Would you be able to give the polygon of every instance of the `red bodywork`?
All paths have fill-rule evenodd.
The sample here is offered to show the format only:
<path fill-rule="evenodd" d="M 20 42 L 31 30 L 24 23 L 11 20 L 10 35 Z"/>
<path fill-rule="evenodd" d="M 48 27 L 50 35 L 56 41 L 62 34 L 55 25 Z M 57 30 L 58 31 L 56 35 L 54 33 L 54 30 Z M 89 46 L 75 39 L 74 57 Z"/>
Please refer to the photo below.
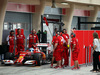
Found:
<path fill-rule="evenodd" d="M 46 55 L 37 48 L 36 49 L 35 48 L 33 52 L 32 52 L 28 50 L 24 51 L 22 51 L 19 53 L 19 57 L 18 58 L 14 63 L 15 64 L 22 64 L 23 61 L 25 56 L 31 56 L 31 54 L 37 53 L 41 53 L 43 61 L 44 60 L 46 59 Z M 36 63 L 37 63 L 34 59 L 33 64 Z"/>

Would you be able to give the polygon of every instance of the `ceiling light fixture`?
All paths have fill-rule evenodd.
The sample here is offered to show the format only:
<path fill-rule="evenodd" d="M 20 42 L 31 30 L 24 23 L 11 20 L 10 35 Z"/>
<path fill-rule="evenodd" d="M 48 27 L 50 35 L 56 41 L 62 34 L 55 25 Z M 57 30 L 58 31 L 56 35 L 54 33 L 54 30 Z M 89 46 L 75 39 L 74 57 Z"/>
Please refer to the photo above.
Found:
<path fill-rule="evenodd" d="M 70 5 L 66 2 L 61 2 L 61 4 L 66 5 Z"/>
<path fill-rule="evenodd" d="M 92 5 L 88 5 L 88 7 L 95 7 Z"/>

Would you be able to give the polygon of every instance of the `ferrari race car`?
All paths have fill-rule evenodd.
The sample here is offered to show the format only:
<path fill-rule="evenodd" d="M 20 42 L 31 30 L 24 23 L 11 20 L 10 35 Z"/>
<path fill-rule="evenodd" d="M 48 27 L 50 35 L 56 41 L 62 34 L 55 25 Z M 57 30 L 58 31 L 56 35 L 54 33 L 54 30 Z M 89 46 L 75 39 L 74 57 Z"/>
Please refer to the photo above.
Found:
<path fill-rule="evenodd" d="M 16 55 L 14 57 L 14 54 L 9 52 L 6 53 L 4 57 L 4 60 L 2 60 L 2 64 L 8 65 L 13 64 L 17 64 L 22 65 L 26 64 L 24 65 L 33 64 L 34 64 L 39 66 L 45 63 L 46 63 L 47 55 L 46 56 L 47 52 L 46 54 L 43 52 L 37 47 L 33 48 L 31 48 L 25 51 L 21 51 Z M 39 47 L 44 45 L 42 44 L 43 45 L 38 44 L 37 46 L 39 46 Z"/>

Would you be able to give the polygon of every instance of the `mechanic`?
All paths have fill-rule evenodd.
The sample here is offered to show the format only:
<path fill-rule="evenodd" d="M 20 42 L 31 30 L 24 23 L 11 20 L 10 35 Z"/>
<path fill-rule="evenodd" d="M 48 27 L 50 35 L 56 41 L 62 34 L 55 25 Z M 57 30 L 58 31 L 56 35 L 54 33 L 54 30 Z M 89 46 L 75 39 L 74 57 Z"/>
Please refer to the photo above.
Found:
<path fill-rule="evenodd" d="M 63 34 L 65 34 L 68 38 L 69 40 L 69 35 L 67 34 L 67 30 L 65 29 L 63 29 Z"/>
<path fill-rule="evenodd" d="M 68 56 L 69 56 L 68 49 L 68 39 L 67 34 L 66 36 L 63 32 L 63 35 L 61 32 L 61 36 L 64 38 L 65 42 L 63 46 L 64 46 L 64 50 L 62 56 L 64 59 L 64 64 L 62 64 L 62 67 L 67 67 L 68 65 L 68 59 L 69 61 Z"/>
<path fill-rule="evenodd" d="M 74 62 L 74 68 L 72 68 L 72 70 L 76 69 L 80 69 L 78 61 L 78 56 L 80 49 L 79 48 L 78 39 L 75 38 L 76 34 L 75 36 L 75 33 L 71 33 L 71 39 L 72 37 L 71 42 L 71 46 L 72 54 L 72 58 Z"/>
<path fill-rule="evenodd" d="M 9 46 L 9 52 L 12 53 L 13 53 L 14 49 L 14 43 L 15 39 L 14 32 L 12 29 L 10 32 L 10 36 L 9 34 L 6 40 L 7 42 L 7 43 Z"/>
<path fill-rule="evenodd" d="M 62 68 L 61 65 L 62 56 L 63 48 L 64 41 L 63 37 L 61 37 L 59 32 L 57 32 L 57 36 L 58 35 L 56 39 L 55 38 L 55 42 L 54 46 L 53 51 L 55 50 L 55 59 L 57 62 L 57 64 L 54 68 L 58 69 L 56 68 Z"/>
<path fill-rule="evenodd" d="M 33 33 L 29 34 L 29 36 L 27 38 L 27 44 L 29 48 L 31 48 L 33 43 L 39 43 L 38 36 L 36 34 L 35 28 L 34 30 L 33 28 L 31 32 Z"/>
<path fill-rule="evenodd" d="M 55 57 L 55 53 L 56 55 L 55 50 L 53 50 L 53 55 L 51 63 L 51 66 L 49 67 L 53 68 L 53 64 Z M 55 39 L 57 38 L 57 34 L 54 36 L 53 37 L 52 42 L 51 42 L 54 47 L 55 44 Z"/>
<path fill-rule="evenodd" d="M 16 42 L 14 43 L 16 43 L 17 53 L 21 52 L 19 51 L 24 51 L 25 45 L 25 38 L 24 34 L 21 34 L 21 29 L 17 29 L 17 34 L 15 38 Z"/>

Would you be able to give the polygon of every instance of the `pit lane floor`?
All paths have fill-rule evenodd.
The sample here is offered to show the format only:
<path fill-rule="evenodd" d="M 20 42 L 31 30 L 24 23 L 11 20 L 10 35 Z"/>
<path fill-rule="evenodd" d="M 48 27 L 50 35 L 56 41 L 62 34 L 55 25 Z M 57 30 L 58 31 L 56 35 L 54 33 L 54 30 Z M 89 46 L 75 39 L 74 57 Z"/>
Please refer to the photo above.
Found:
<path fill-rule="evenodd" d="M 45 64 L 47 65 L 37 66 L 31 66 L 33 65 L 29 66 L 30 65 L 24 66 L 13 66 L 15 65 L 11 66 L 2 66 L 1 64 L 0 69 L 0 75 L 100 75 L 100 72 L 96 73 L 93 73 L 89 71 L 92 69 L 92 66 L 90 66 L 86 67 L 85 65 L 80 67 L 82 68 L 79 70 L 72 70 L 70 69 L 72 68 L 68 67 L 64 69 L 58 69 L 50 68 L 50 64 Z"/>

